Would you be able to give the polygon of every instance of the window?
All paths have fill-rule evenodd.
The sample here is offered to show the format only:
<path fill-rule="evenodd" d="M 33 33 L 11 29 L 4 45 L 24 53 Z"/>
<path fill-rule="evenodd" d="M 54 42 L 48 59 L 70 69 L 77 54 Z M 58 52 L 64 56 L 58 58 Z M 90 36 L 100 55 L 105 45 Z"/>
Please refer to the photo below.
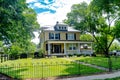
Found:
<path fill-rule="evenodd" d="M 59 26 L 59 30 L 61 30 L 61 26 Z"/>
<path fill-rule="evenodd" d="M 55 39 L 58 40 L 60 39 L 60 33 L 55 33 Z"/>
<path fill-rule="evenodd" d="M 76 50 L 76 44 L 69 44 L 69 50 Z"/>
<path fill-rule="evenodd" d="M 54 33 L 49 33 L 49 39 L 54 39 Z"/>
<path fill-rule="evenodd" d="M 66 27 L 64 27 L 64 30 L 66 30 Z"/>
<path fill-rule="evenodd" d="M 69 37 L 66 39 L 71 40 L 75 40 L 74 34 L 73 33 L 69 33 L 67 37 Z"/>
<path fill-rule="evenodd" d="M 49 33 L 49 39 L 54 40 L 59 40 L 60 38 L 60 33 Z"/>

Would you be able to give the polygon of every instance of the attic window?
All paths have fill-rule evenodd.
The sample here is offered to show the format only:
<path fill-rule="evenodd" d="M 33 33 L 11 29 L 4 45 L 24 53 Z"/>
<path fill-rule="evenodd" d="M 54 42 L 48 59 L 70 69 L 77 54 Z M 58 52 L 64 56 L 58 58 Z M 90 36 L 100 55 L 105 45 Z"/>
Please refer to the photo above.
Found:
<path fill-rule="evenodd" d="M 64 27 L 64 30 L 66 30 L 66 27 Z"/>
<path fill-rule="evenodd" d="M 61 30 L 61 26 L 59 26 L 59 30 Z"/>
<path fill-rule="evenodd" d="M 64 26 L 59 26 L 59 30 L 66 30 L 66 27 Z"/>
<path fill-rule="evenodd" d="M 64 30 L 64 27 L 62 27 L 62 30 Z"/>

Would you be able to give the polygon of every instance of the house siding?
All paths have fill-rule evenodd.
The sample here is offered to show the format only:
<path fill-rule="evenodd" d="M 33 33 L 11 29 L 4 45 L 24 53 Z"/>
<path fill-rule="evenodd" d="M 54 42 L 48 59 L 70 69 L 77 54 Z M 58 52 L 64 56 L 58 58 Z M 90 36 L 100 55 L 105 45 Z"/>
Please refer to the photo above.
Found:
<path fill-rule="evenodd" d="M 60 40 L 66 40 L 66 34 L 67 33 L 64 32 L 60 33 Z"/>
<path fill-rule="evenodd" d="M 66 32 L 51 32 L 54 33 L 60 33 L 60 40 L 66 40 Z M 70 33 L 74 33 L 76 37 L 75 41 L 76 40 L 80 40 L 80 33 L 78 32 L 67 32 L 67 34 Z M 42 38 L 45 38 L 45 41 L 49 40 L 49 33 L 52 33 L 50 32 L 44 32 L 45 36 Z"/>
<path fill-rule="evenodd" d="M 76 40 L 80 40 L 80 32 L 77 32 L 76 35 Z"/>
<path fill-rule="evenodd" d="M 45 32 L 45 36 L 43 37 L 45 37 L 45 41 L 49 40 L 49 32 Z"/>

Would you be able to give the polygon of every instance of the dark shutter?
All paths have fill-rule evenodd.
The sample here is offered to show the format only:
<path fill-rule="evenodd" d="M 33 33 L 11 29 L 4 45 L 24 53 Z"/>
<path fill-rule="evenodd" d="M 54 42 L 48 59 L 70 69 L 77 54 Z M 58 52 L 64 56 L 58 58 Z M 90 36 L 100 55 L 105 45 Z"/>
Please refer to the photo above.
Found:
<path fill-rule="evenodd" d="M 48 44 L 46 44 L 46 51 L 48 51 Z"/>
<path fill-rule="evenodd" d="M 59 41 L 60 39 L 60 32 L 59 34 Z"/>
<path fill-rule="evenodd" d="M 49 32 L 49 39 L 51 39 L 51 36 Z"/>
<path fill-rule="evenodd" d="M 74 35 L 74 40 L 76 40 L 76 32 Z"/>
<path fill-rule="evenodd" d="M 66 32 L 66 40 L 68 40 L 68 37 Z"/>

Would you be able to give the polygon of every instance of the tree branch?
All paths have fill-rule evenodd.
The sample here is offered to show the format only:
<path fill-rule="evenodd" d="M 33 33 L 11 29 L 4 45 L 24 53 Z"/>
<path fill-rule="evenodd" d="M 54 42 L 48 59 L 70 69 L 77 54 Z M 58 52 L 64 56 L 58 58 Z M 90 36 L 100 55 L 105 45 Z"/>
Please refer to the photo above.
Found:
<path fill-rule="evenodd" d="M 94 33 L 92 34 L 95 39 L 100 46 L 103 50 L 105 53 L 105 50 L 101 44 L 99 42 Z"/>
<path fill-rule="evenodd" d="M 114 36 L 108 47 L 108 49 L 109 49 L 111 45 L 115 38 L 115 36 Z"/>

